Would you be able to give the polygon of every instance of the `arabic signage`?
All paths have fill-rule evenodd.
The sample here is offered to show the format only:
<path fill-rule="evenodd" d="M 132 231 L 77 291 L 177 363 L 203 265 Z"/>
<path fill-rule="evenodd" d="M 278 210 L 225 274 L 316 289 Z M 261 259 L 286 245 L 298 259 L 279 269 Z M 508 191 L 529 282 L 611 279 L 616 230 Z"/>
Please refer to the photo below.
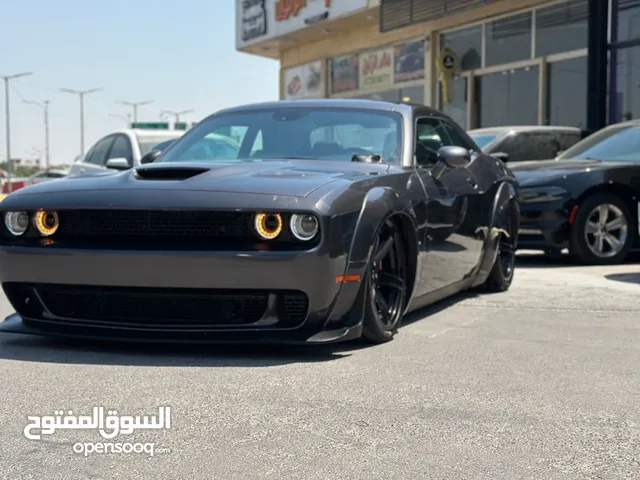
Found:
<path fill-rule="evenodd" d="M 359 86 L 359 57 L 356 53 L 355 55 L 349 55 L 336 57 L 331 60 L 331 94 L 335 94 L 358 90 Z"/>
<path fill-rule="evenodd" d="M 394 66 L 393 61 L 394 51 L 392 47 L 379 50 L 360 54 L 359 58 L 360 80 L 360 88 L 383 88 L 393 86 Z"/>
<path fill-rule="evenodd" d="M 236 0 L 236 26 L 237 30 L 236 39 L 236 47 L 242 47 L 269 39 L 275 38 L 304 29 L 321 22 L 328 21 L 353 14 L 368 7 L 369 0 Z"/>
<path fill-rule="evenodd" d="M 244 42 L 246 42 L 264 37 L 267 33 L 267 11 L 265 3 L 266 0 L 237 0 L 239 8 L 238 16 L 239 18 L 239 38 Z"/>
<path fill-rule="evenodd" d="M 405 43 L 394 47 L 394 82 L 399 83 L 423 79 L 425 76 L 425 41 L 422 39 Z"/>
<path fill-rule="evenodd" d="M 318 61 L 307 64 L 287 69 L 284 73 L 284 98 L 288 100 L 292 99 L 313 98 L 320 98 L 324 97 L 324 84 L 322 72 L 322 61 Z"/>

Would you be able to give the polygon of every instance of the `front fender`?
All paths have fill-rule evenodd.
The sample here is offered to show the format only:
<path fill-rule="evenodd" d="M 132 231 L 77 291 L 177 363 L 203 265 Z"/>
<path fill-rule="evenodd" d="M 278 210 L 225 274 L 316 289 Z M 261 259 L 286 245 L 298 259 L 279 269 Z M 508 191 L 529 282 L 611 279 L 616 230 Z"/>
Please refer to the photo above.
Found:
<path fill-rule="evenodd" d="M 412 227 L 411 231 L 416 236 L 413 240 L 417 242 L 417 224 L 415 213 L 410 199 L 387 187 L 378 187 L 369 191 L 364 199 L 351 242 L 347 258 L 346 275 L 353 274 L 362 274 L 368 264 L 375 235 L 380 225 L 390 216 L 396 214 L 402 215 L 411 222 Z"/>

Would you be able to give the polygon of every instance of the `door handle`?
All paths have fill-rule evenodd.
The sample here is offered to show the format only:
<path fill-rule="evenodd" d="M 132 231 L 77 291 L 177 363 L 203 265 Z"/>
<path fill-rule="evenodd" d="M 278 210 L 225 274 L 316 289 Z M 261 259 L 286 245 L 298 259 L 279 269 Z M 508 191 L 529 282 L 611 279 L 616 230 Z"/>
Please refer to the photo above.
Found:
<path fill-rule="evenodd" d="M 83 174 L 85 173 L 85 169 L 83 168 L 82 167 L 79 171 L 79 173 Z"/>

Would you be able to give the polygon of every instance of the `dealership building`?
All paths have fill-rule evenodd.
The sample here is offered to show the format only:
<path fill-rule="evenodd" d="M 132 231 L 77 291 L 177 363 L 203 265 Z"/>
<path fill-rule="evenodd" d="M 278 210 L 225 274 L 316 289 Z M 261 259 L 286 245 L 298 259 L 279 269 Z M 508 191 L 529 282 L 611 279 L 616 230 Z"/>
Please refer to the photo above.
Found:
<path fill-rule="evenodd" d="M 433 106 L 445 112 L 467 129 L 502 125 L 533 124 L 573 125 L 593 129 L 623 120 L 640 117 L 640 0 L 567 0 L 555 1 L 525 0 L 236 0 L 237 50 L 280 61 L 280 98 L 363 98 L 413 102 Z"/>

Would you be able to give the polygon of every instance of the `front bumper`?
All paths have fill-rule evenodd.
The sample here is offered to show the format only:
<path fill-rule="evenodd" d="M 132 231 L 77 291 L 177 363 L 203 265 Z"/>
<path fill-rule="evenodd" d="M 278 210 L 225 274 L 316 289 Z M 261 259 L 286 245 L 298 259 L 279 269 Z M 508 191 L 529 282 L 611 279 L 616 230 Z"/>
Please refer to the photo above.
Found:
<path fill-rule="evenodd" d="M 231 342 L 312 343 L 342 341 L 358 337 L 361 333 L 362 312 L 359 306 L 360 282 L 337 283 L 336 276 L 345 275 L 346 256 L 332 257 L 315 250 L 304 252 L 190 252 L 96 251 L 16 247 L 0 247 L 0 281 L 9 301 L 17 312 L 0 324 L 0 331 L 69 337 L 156 342 L 221 343 Z M 251 322 L 231 318 L 218 304 L 227 309 L 238 307 L 240 292 L 263 300 L 265 311 Z M 285 301 L 285 293 L 306 299 L 306 310 L 285 318 L 279 304 Z M 213 304 L 208 292 L 226 301 Z M 261 307 L 253 305 L 253 315 Z"/>
<path fill-rule="evenodd" d="M 570 231 L 570 217 L 572 204 L 565 200 L 561 201 L 532 203 L 520 203 L 520 224 L 518 242 L 518 249 L 563 249 L 568 247 Z"/>

